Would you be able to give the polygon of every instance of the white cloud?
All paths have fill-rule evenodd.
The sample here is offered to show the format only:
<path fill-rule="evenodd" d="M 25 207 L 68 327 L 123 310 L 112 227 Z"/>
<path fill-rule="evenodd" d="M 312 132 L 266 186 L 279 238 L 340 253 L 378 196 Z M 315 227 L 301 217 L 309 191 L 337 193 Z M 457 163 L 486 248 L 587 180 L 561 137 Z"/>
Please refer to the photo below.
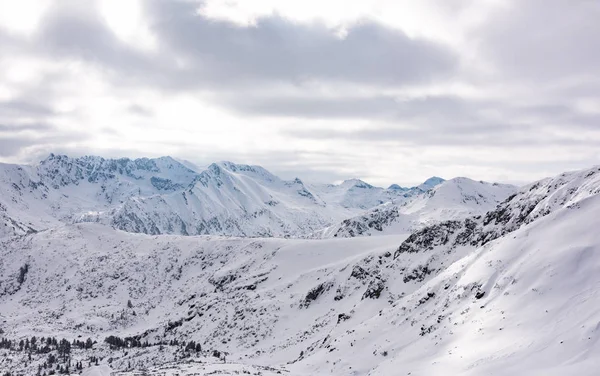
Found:
<path fill-rule="evenodd" d="M 358 1 L 336 0 L 307 0 L 303 1 L 283 0 L 257 0 L 253 1 L 233 0 L 206 0 L 199 7 L 200 13 L 212 18 L 226 20 L 244 25 L 252 25 L 262 17 L 268 17 L 275 14 L 296 22 L 321 22 L 333 29 L 342 29 L 368 18 L 383 25 L 401 30 L 411 37 L 424 37 L 459 46 L 468 47 L 465 34 L 483 23 L 499 9 L 506 8 L 508 2 L 500 0 L 482 0 L 478 1 L 454 0 L 370 0 Z"/>
<path fill-rule="evenodd" d="M 112 156 L 155 156 L 169 154 L 203 164 L 223 159 L 260 164 L 284 176 L 335 180 L 356 176 L 375 184 L 417 183 L 432 175 L 467 175 L 477 179 L 524 181 L 600 162 L 597 146 L 600 141 L 598 100 L 600 96 L 599 63 L 595 7 L 564 6 L 557 0 L 527 2 L 447 0 L 306 1 L 238 0 L 195 2 L 157 1 L 37 2 L 29 0 L 0 3 L 0 140 L 7 147 L 0 156 L 4 161 L 28 161 L 51 151 Z M 561 57 L 562 48 L 570 55 Z M 538 20 L 540 14 L 550 21 Z"/>
<path fill-rule="evenodd" d="M 42 0 L 21 0 L 15 1 L 5 0 L 0 2 L 0 25 L 10 31 L 15 33 L 24 34 L 30 34 L 35 31 L 45 11 L 50 5 L 50 1 Z"/>
<path fill-rule="evenodd" d="M 100 0 L 99 5 L 99 10 L 110 28 L 119 38 L 135 48 L 154 50 L 157 48 L 157 44 L 148 24 L 143 12 L 143 5 L 141 0 L 129 0 L 125 1 L 115 0 Z"/>

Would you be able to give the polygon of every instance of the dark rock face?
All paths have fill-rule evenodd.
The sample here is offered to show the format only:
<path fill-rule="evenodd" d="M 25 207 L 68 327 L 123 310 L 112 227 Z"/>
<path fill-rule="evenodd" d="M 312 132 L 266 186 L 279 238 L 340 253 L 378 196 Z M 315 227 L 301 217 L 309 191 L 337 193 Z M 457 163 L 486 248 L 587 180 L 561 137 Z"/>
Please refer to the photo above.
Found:
<path fill-rule="evenodd" d="M 229 274 L 218 278 L 209 278 L 209 282 L 213 285 L 214 285 L 217 290 L 222 291 L 223 291 L 225 286 L 229 284 L 238 279 L 239 276 L 235 274 Z"/>
<path fill-rule="evenodd" d="M 351 316 L 345 313 L 341 313 L 337 315 L 339 316 L 338 317 L 337 322 L 338 324 L 344 321 L 346 321 L 351 318 Z"/>
<path fill-rule="evenodd" d="M 326 292 L 333 287 L 333 283 L 329 282 L 325 282 L 318 285 L 309 291 L 306 296 L 303 300 L 300 305 L 301 308 L 308 308 L 312 302 L 313 302 Z"/>
<path fill-rule="evenodd" d="M 433 250 L 434 246 L 443 245 L 448 244 L 450 235 L 457 231 L 461 227 L 462 223 L 459 221 L 449 221 L 427 227 L 413 233 L 406 239 L 396 251 L 394 255 L 395 260 L 401 253 L 415 253 L 427 250 Z"/>
<path fill-rule="evenodd" d="M 396 206 L 389 208 L 377 208 L 372 211 L 365 214 L 365 215 L 344 220 L 338 230 L 334 235 L 334 237 L 343 236 L 355 237 L 366 233 L 371 230 L 382 231 L 387 226 L 391 224 L 400 215 Z"/>
<path fill-rule="evenodd" d="M 10 295 L 14 294 L 19 291 L 26 280 L 29 269 L 29 264 L 25 263 L 20 267 L 18 271 L 11 275 L 7 275 L 6 278 L 0 278 L 0 297 L 6 295 Z"/>
<path fill-rule="evenodd" d="M 403 279 L 404 284 L 414 280 L 420 282 L 422 282 L 426 277 L 436 271 L 434 270 L 436 269 L 430 269 L 429 265 L 419 265 L 419 266 L 411 271 L 410 274 L 406 274 Z"/>
<path fill-rule="evenodd" d="M 376 279 L 371 280 L 364 294 L 363 293 L 362 299 L 368 299 L 366 298 L 374 299 L 378 299 L 385 288 L 385 281 L 379 277 L 374 278 Z"/>
<path fill-rule="evenodd" d="M 359 265 L 355 265 L 353 268 L 350 276 L 359 280 L 365 280 L 370 274 L 369 272 Z"/>
<path fill-rule="evenodd" d="M 184 188 L 181 184 L 173 183 L 170 179 L 166 179 L 158 177 L 153 176 L 150 180 L 151 183 L 157 190 L 162 191 L 174 191 L 179 190 Z"/>

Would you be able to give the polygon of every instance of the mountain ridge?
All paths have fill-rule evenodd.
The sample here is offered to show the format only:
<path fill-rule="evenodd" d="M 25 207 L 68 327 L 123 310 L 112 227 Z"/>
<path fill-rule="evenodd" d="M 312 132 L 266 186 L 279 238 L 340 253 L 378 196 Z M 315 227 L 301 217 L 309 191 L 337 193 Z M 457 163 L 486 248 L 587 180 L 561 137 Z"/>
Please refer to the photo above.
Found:
<path fill-rule="evenodd" d="M 122 158 L 114 159 L 92 156 L 73 158 L 63 155 L 51 154 L 36 166 L 0 165 L 4 178 L 0 185 L 4 199 L 0 199 L 1 236 L 17 235 L 37 231 L 64 223 L 83 222 L 101 222 L 122 230 L 152 234 L 212 234 L 240 236 L 308 237 L 335 223 L 387 202 L 405 201 L 410 197 L 424 193 L 420 186 L 400 191 L 375 187 L 359 179 L 349 179 L 337 185 L 305 183 L 298 178 L 288 181 L 281 179 L 260 166 L 241 164 L 225 161 L 213 163 L 201 171 L 196 171 L 169 156 L 156 158 Z M 440 182 L 432 178 L 423 184 L 432 184 Z"/>

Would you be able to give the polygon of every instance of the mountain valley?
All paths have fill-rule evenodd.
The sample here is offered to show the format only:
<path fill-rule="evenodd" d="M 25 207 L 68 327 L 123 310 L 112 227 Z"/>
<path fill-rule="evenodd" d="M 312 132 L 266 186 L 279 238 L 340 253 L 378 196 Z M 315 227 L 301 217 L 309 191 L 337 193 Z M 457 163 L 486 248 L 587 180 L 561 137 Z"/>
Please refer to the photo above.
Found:
<path fill-rule="evenodd" d="M 569 172 L 520 187 L 461 178 L 429 180 L 421 186 L 378 188 L 356 179 L 328 185 L 282 180 L 261 167 L 218 162 L 199 172 L 169 157 L 130 160 L 52 155 L 37 166 L 0 165 L 0 229 L 0 370 L 16 375 L 63 373 L 90 375 L 245 375 L 446 375 L 592 375 L 599 366 L 600 332 L 600 243 L 596 215 L 600 207 L 600 168 Z"/>

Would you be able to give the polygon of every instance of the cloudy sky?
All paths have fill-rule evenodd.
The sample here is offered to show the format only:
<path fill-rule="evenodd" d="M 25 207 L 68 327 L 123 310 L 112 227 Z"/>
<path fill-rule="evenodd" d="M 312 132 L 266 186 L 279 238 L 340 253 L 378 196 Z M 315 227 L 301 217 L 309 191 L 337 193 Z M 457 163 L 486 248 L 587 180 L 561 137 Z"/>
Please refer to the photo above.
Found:
<path fill-rule="evenodd" d="M 445 177 L 464 176 L 493 181 L 523 182 L 600 162 L 600 0 L 227 0 L 85 0 L 0 0 L 0 161 L 25 163 L 39 160 L 51 152 L 73 155 L 95 154 L 107 157 L 172 155 L 201 165 L 220 160 L 261 165 L 285 178 L 299 176 L 307 180 L 332 182 L 356 176 L 377 185 L 417 183 L 434 174 Z"/>

